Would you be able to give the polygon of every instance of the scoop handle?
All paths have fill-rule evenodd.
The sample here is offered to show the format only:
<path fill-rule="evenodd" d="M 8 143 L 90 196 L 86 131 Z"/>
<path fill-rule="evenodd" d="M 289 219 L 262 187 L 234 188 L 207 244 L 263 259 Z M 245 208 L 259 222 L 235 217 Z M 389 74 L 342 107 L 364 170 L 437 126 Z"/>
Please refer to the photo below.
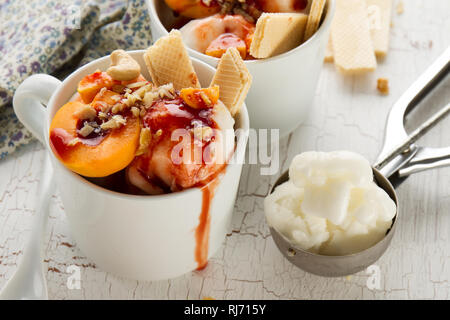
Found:
<path fill-rule="evenodd" d="M 407 134 L 404 125 L 404 117 L 426 96 L 442 81 L 450 71 L 450 46 L 441 55 L 408 89 L 393 106 L 388 116 L 385 133 L 384 145 L 374 167 L 382 172 L 387 178 L 402 168 L 407 166 L 414 158 L 420 149 L 427 149 L 418 147 L 414 143 L 450 112 L 449 105 L 447 105 L 428 120 L 410 135 Z M 439 154 L 448 153 L 448 148 L 432 149 Z M 428 161 L 432 162 L 434 158 L 429 158 Z"/>
<path fill-rule="evenodd" d="M 409 162 L 398 171 L 400 177 L 405 177 L 410 175 L 416 173 L 427 170 L 450 166 L 450 147 L 444 148 L 439 148 L 419 147 L 418 151 L 411 161 Z"/>

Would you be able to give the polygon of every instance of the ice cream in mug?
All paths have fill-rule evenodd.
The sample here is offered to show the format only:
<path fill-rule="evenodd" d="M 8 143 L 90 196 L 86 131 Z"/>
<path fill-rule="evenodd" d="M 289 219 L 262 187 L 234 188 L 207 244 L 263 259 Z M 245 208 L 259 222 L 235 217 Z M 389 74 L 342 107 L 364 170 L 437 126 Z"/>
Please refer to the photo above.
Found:
<path fill-rule="evenodd" d="M 53 118 L 50 128 L 50 145 L 54 153 L 66 167 L 83 176 L 97 178 L 108 177 L 125 169 L 126 181 L 131 185 L 127 193 L 161 194 L 178 191 L 205 183 L 215 176 L 227 162 L 234 150 L 233 116 L 239 110 L 233 105 L 226 106 L 219 97 L 228 102 L 227 89 L 219 81 L 213 82 L 209 88 L 201 88 L 186 53 L 187 77 L 180 75 L 179 70 L 169 72 L 157 64 L 160 54 L 164 53 L 163 60 L 170 59 L 166 56 L 173 50 L 178 58 L 175 42 L 182 44 L 179 32 L 174 31 L 167 37 L 162 39 L 147 51 L 145 57 L 153 82 L 148 81 L 140 73 L 140 66 L 123 49 L 112 52 L 110 69 L 103 71 L 99 70 L 84 77 L 78 85 L 78 94 L 75 99 L 62 106 Z M 200 159 L 194 158 L 195 148 L 200 148 Z M 166 51 L 165 44 L 171 46 L 171 51 Z M 164 80 L 167 75 L 171 82 Z"/>
<path fill-rule="evenodd" d="M 213 57 L 220 58 L 230 46 L 236 48 L 244 59 L 257 59 L 268 58 L 291 50 L 310 38 L 315 33 L 319 26 L 325 5 L 325 0 L 275 0 L 271 1 L 259 0 L 165 0 L 166 3 L 179 17 L 171 27 L 180 29 L 187 47 Z"/>

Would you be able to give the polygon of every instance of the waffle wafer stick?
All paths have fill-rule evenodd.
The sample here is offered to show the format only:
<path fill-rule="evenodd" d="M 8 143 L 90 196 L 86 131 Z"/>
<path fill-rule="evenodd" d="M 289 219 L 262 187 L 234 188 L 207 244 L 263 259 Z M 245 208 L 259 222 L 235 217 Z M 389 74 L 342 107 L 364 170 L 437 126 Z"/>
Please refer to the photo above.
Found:
<path fill-rule="evenodd" d="M 169 83 L 173 83 L 174 88 L 178 90 L 189 87 L 200 88 L 200 84 L 182 40 L 181 33 L 177 30 L 172 30 L 169 35 L 161 38 L 154 43 L 153 46 L 149 47 L 144 55 L 144 59 L 154 84 L 160 86 Z"/>
<path fill-rule="evenodd" d="M 334 63 L 338 70 L 344 74 L 358 74 L 375 70 L 377 64 L 372 43 L 367 15 L 366 1 L 362 0 L 336 0 L 336 9 L 331 28 L 332 46 L 334 58 Z"/>
<path fill-rule="evenodd" d="M 319 26 L 322 16 L 326 1 L 327 0 L 313 0 L 308 18 L 306 28 L 304 35 L 304 41 L 308 40 L 317 30 Z"/>
<path fill-rule="evenodd" d="M 218 85 L 220 89 L 220 99 L 229 110 L 232 116 L 239 112 L 246 97 L 252 81 L 252 77 L 245 65 L 237 49 L 235 48 L 229 48 L 222 57 L 218 65 L 217 70 L 210 86 Z"/>
<path fill-rule="evenodd" d="M 387 54 L 389 46 L 389 35 L 392 7 L 392 0 L 366 0 L 369 25 L 373 47 L 376 57 L 382 58 Z M 325 55 L 325 62 L 333 62 L 333 55 L 331 35 L 330 36 Z M 331 28 L 335 27 L 333 24 Z"/>
<path fill-rule="evenodd" d="M 303 36 L 305 29 L 308 16 L 302 13 L 263 13 L 258 20 L 252 42 L 250 48 L 250 53 L 253 57 L 260 58 L 268 58 L 288 51 L 298 46 L 302 43 Z"/>

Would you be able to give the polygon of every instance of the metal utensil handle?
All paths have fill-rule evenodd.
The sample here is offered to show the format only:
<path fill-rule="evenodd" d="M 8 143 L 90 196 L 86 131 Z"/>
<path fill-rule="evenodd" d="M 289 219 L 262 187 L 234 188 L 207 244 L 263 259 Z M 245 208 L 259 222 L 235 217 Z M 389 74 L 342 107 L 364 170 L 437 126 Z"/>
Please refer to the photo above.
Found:
<path fill-rule="evenodd" d="M 432 128 L 438 123 L 446 117 L 450 112 L 450 103 L 440 110 L 427 120 L 407 137 L 408 138 L 397 147 L 384 159 L 376 164 L 375 163 L 375 168 L 379 169 L 384 167 L 387 163 L 393 160 L 394 158 L 408 150 L 412 144 L 416 142 L 417 140 L 423 136 Z"/>
<path fill-rule="evenodd" d="M 450 166 L 450 147 L 444 148 L 439 148 L 419 147 L 417 152 L 413 159 L 404 166 L 398 171 L 400 177 L 405 177 L 415 173 L 427 170 L 432 169 L 448 166 Z"/>
<path fill-rule="evenodd" d="M 408 176 L 412 174 L 431 169 L 439 168 L 447 166 L 450 166 L 450 158 L 446 158 L 444 159 L 435 161 L 431 163 L 417 163 L 401 169 L 399 171 L 399 175 L 400 177 L 404 177 Z"/>
<path fill-rule="evenodd" d="M 450 46 L 444 52 L 408 89 L 393 106 L 388 116 L 385 133 L 384 145 L 380 154 L 374 166 L 388 177 L 403 167 L 408 165 L 408 163 L 414 161 L 415 153 L 421 148 L 414 145 L 415 142 L 448 114 L 448 105 L 433 116 L 411 134 L 408 136 L 404 127 L 404 117 L 409 112 L 428 94 L 434 89 L 437 85 L 450 71 Z M 411 150 L 415 151 L 412 154 Z"/>

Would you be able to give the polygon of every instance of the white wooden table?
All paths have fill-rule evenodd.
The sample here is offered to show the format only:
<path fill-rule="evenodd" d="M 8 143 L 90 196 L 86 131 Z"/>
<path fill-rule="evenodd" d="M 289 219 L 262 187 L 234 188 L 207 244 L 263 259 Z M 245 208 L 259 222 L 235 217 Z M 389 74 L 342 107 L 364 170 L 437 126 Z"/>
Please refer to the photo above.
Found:
<path fill-rule="evenodd" d="M 379 268 L 380 281 L 378 289 L 367 285 L 370 275 L 365 272 L 343 278 L 323 278 L 306 273 L 296 268 L 283 258 L 274 245 L 264 219 L 263 200 L 276 178 L 260 176 L 258 165 L 246 165 L 243 171 L 238 198 L 230 231 L 221 249 L 210 261 L 206 269 L 168 281 L 152 282 L 139 282 L 120 278 L 99 269 L 80 252 L 70 235 L 63 206 L 57 193 L 53 196 L 44 248 L 46 273 L 50 299 L 201 299 L 208 296 L 217 299 L 360 299 L 399 298 L 450 299 L 450 168 L 420 173 L 410 177 L 398 190 L 402 215 L 392 244 L 386 253 L 376 264 Z M 343 77 L 335 72 L 333 65 L 325 65 L 318 85 L 316 98 L 309 117 L 302 126 L 281 143 L 282 170 L 286 169 L 294 155 L 305 150 L 331 150 L 344 149 L 356 151 L 373 161 L 381 147 L 385 120 L 390 107 L 400 95 L 450 43 L 450 2 L 446 0 L 406 0 L 404 14 L 398 15 L 394 9 L 390 52 L 374 74 L 363 77 Z M 0 289 L 14 273 L 20 261 L 24 244 L 31 228 L 44 153 L 43 147 L 36 142 L 0 162 Z M 450 78 L 407 122 L 411 128 L 432 111 L 450 101 Z M 450 119 L 447 119 L 420 141 L 424 144 L 437 147 L 450 145 Z M 71 265 L 81 266 L 81 289 L 68 289 L 66 268 Z M 380 96 L 375 89 L 377 77 L 388 77 L 392 92 L 387 96 Z"/>

